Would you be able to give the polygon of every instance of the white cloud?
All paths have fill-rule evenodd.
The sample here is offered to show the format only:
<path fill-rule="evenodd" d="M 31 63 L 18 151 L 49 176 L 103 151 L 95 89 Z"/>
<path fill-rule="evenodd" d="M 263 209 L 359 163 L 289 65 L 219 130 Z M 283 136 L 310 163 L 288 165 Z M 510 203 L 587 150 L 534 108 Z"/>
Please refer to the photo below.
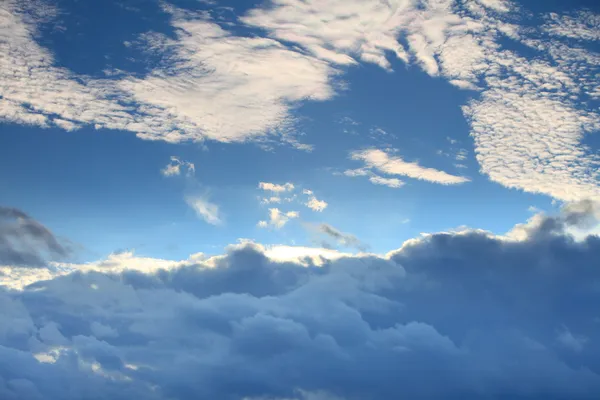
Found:
<path fill-rule="evenodd" d="M 596 14 L 590 11 L 581 11 L 573 15 L 560 15 L 552 12 L 548 17 L 548 23 L 543 26 L 542 29 L 553 36 L 557 37 L 575 39 L 589 41 L 600 41 L 600 14 Z"/>
<path fill-rule="evenodd" d="M 507 12 L 511 9 L 511 5 L 509 1 L 507 0 L 477 0 L 483 5 L 496 11 L 503 12 Z"/>
<path fill-rule="evenodd" d="M 203 16 L 192 16 L 175 13 L 172 22 L 177 31 L 177 38 L 173 40 L 164 38 L 160 46 L 174 54 L 167 64 L 159 67 L 149 76 L 143 79 L 130 78 L 119 82 L 119 87 L 132 95 L 135 100 L 144 104 L 155 117 L 169 123 L 178 140 L 206 138 L 226 142 L 242 141 L 272 133 L 293 123 L 293 118 L 289 111 L 291 104 L 304 100 L 326 100 L 335 95 L 330 80 L 337 72 L 326 63 L 317 59 L 289 49 L 277 41 L 258 37 L 244 37 L 234 36 Z M 161 132 L 148 132 L 148 139 L 167 139 Z"/>
<path fill-rule="evenodd" d="M 305 203 L 306 206 L 314 211 L 322 212 L 328 205 L 328 203 L 322 200 L 318 200 L 316 197 L 312 196 L 313 197 L 310 197 L 307 203 Z"/>
<path fill-rule="evenodd" d="M 271 191 L 276 193 L 289 192 L 294 190 L 295 186 L 291 183 L 286 183 L 281 185 L 267 182 L 260 182 L 258 187 L 263 190 L 267 191 Z"/>
<path fill-rule="evenodd" d="M 17 123 L 36 125 L 44 127 L 55 125 L 67 130 L 75 129 L 82 124 L 95 124 L 114 129 L 125 128 L 132 120 L 127 108 L 107 99 L 106 89 L 84 78 L 76 81 L 74 75 L 65 69 L 55 67 L 52 54 L 35 42 L 36 27 L 32 22 L 37 22 L 34 16 L 21 12 L 21 7 L 29 6 L 25 3 L 8 0 L 0 4 L 0 53 L 4 55 L 0 60 L 0 94 L 2 101 L 0 107 L 0 119 Z"/>
<path fill-rule="evenodd" d="M 276 196 L 272 196 L 267 198 L 262 198 L 261 203 L 264 204 L 271 204 L 276 203 L 278 204 L 282 202 L 282 201 L 281 197 Z"/>
<path fill-rule="evenodd" d="M 398 188 L 402 187 L 405 183 L 402 181 L 396 178 L 385 178 L 374 174 L 369 177 L 369 181 L 375 184 L 387 186 L 391 188 Z"/>
<path fill-rule="evenodd" d="M 399 188 L 405 185 L 406 183 L 397 178 L 386 178 L 374 173 L 371 169 L 367 168 L 359 168 L 357 169 L 350 169 L 343 172 L 344 175 L 350 177 L 359 177 L 368 176 L 370 182 L 379 185 L 387 186 L 391 188 Z"/>
<path fill-rule="evenodd" d="M 408 57 L 402 45 L 398 43 L 397 37 L 403 23 L 412 17 L 406 12 L 413 9 L 412 2 L 403 0 L 390 2 L 347 0 L 313 0 L 305 1 L 293 0 L 289 1 L 275 0 L 266 8 L 252 9 L 246 16 L 242 17 L 243 22 L 268 30 L 273 37 L 289 42 L 297 43 L 306 49 L 314 56 L 333 64 L 346 65 L 356 64 L 355 57 L 364 62 L 373 63 L 390 70 L 390 64 L 386 57 L 385 51 L 393 52 L 399 59 L 407 61 Z"/>
<path fill-rule="evenodd" d="M 328 203 L 322 200 L 318 200 L 314 194 L 312 190 L 305 189 L 304 188 L 303 193 L 309 197 L 307 202 L 303 204 L 314 211 L 321 212 L 328 206 Z"/>
<path fill-rule="evenodd" d="M 164 168 L 161 171 L 162 174 L 167 177 L 174 176 L 180 176 L 182 167 L 187 170 L 186 176 L 190 177 L 195 175 L 195 165 L 190 162 L 182 160 L 175 156 L 171 156 L 171 162 Z"/>
<path fill-rule="evenodd" d="M 358 168 L 360 169 L 355 169 L 345 170 L 343 174 L 346 176 L 352 177 L 367 176 L 372 172 L 365 168 Z"/>
<path fill-rule="evenodd" d="M 267 221 L 261 220 L 257 225 L 262 228 L 272 227 L 276 229 L 280 229 L 288 223 L 290 219 L 294 219 L 299 217 L 299 212 L 295 211 L 282 212 L 279 208 L 269 208 L 269 220 Z"/>
<path fill-rule="evenodd" d="M 197 215 L 208 223 L 212 225 L 219 225 L 222 223 L 219 211 L 219 206 L 211 202 L 204 196 L 186 195 L 185 198 L 186 203 L 194 210 Z"/>
<path fill-rule="evenodd" d="M 461 176 L 456 176 L 431 168 L 422 167 L 417 162 L 407 162 L 403 160 L 398 156 L 391 156 L 388 152 L 377 149 L 368 149 L 364 150 L 351 152 L 351 158 L 355 160 L 363 161 L 366 168 L 375 169 L 389 175 L 399 175 L 408 177 L 446 185 L 463 183 L 469 181 L 469 179 Z"/>
<path fill-rule="evenodd" d="M 305 100 L 326 100 L 335 95 L 331 80 L 338 72 L 322 61 L 287 48 L 278 41 L 268 39 L 237 37 L 224 30 L 203 15 L 188 14 L 172 9 L 172 23 L 178 35 L 174 39 L 146 34 L 148 48 L 156 52 L 170 52 L 170 56 L 144 79 L 128 76 L 106 79 L 93 79 L 77 76 L 63 68 L 55 68 L 52 54 L 37 44 L 33 37 L 36 19 L 27 22 L 16 1 L 6 1 L 0 10 L 0 48 L 5 55 L 0 62 L 1 95 L 0 118 L 19 123 L 47 126 L 55 125 L 71 131 L 85 124 L 101 128 L 133 131 L 143 139 L 173 142 L 211 140 L 226 142 L 241 141 L 271 134 L 289 136 L 289 126 L 295 121 L 289 111 L 293 104 Z"/>
<path fill-rule="evenodd" d="M 432 76 L 439 76 L 461 89 L 481 90 L 482 95 L 463 108 L 475 142 L 475 154 L 483 173 L 504 186 L 567 200 L 598 196 L 597 158 L 581 145 L 585 134 L 599 129 L 600 117 L 588 100 L 600 98 L 597 82 L 599 56 L 588 48 L 598 37 L 599 16 L 589 11 L 565 15 L 548 14 L 540 28 L 518 25 L 510 11 L 519 9 L 515 2 L 500 0 L 482 0 L 457 3 L 451 0 L 426 1 L 394 0 L 387 2 L 371 0 L 276 0 L 268 6 L 252 9 L 240 19 L 250 26 L 264 29 L 271 38 L 235 36 L 204 14 L 187 13 L 168 7 L 176 34 L 170 38 L 146 33 L 145 49 L 169 56 L 143 79 L 122 74 L 100 79 L 78 76 L 65 69 L 56 67 L 51 53 L 34 41 L 36 17 L 20 11 L 21 2 L 6 0 L 0 10 L 0 50 L 5 56 L 0 61 L 1 120 L 71 130 L 84 126 L 131 131 L 144 139 L 174 142 L 209 139 L 226 142 L 265 139 L 265 135 L 276 134 L 286 143 L 299 147 L 289 128 L 294 122 L 291 109 L 304 100 L 323 101 L 335 96 L 335 79 L 343 67 L 362 61 L 390 69 L 386 51 L 407 63 L 416 63 Z M 536 57 L 529 59 L 503 47 L 505 36 L 536 50 Z M 300 48 L 288 47 L 282 43 L 297 44 Z"/>

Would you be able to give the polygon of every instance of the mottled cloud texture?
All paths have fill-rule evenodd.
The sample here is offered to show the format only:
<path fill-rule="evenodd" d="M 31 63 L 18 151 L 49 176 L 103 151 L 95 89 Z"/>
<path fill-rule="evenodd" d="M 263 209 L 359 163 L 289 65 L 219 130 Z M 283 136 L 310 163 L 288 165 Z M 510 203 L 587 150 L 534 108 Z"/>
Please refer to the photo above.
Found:
<path fill-rule="evenodd" d="M 0 398 L 5 399 L 234 399 L 391 399 L 401 393 L 409 399 L 453 398 L 592 399 L 600 390 L 600 326 L 598 322 L 600 238 L 591 235 L 577 241 L 567 233 L 571 228 L 594 229 L 597 207 L 589 203 L 569 206 L 558 216 L 537 216 L 504 237 L 476 230 L 426 235 L 409 241 L 386 256 L 338 254 L 330 250 L 303 257 L 273 258 L 271 250 L 250 242 L 229 247 L 224 255 L 213 257 L 196 255 L 180 262 L 137 258 L 130 254 L 116 256 L 96 264 L 56 266 L 27 288 L 0 290 Z"/>
<path fill-rule="evenodd" d="M 0 59 L 0 120 L 44 127 L 54 126 L 71 131 L 85 126 L 134 132 L 142 139 L 174 142 L 211 140 L 222 142 L 264 141 L 268 136 L 305 150 L 313 148 L 294 139 L 295 109 L 305 101 L 329 101 L 342 92 L 344 72 L 358 64 L 372 64 L 392 73 L 391 57 L 457 87 L 480 95 L 460 106 L 468 123 L 481 173 L 504 186 L 568 201 L 600 196 L 596 156 L 583 143 L 585 135 L 600 129 L 597 103 L 600 97 L 597 81 L 600 59 L 596 50 L 600 20 L 597 14 L 584 10 L 565 15 L 549 14 L 535 15 L 532 23 L 517 2 L 505 0 L 389 0 L 276 0 L 254 6 L 233 22 L 256 30 L 254 36 L 237 35 L 235 26 L 217 23 L 210 12 L 191 12 L 163 3 L 164 10 L 170 17 L 171 37 L 148 31 L 135 42 L 142 50 L 159 55 L 161 60 L 143 77 L 121 71 L 120 76 L 101 79 L 83 77 L 55 64 L 54 55 L 35 40 L 41 17 L 23 3 L 7 0 L 0 5 L 0 49 L 5 56 Z M 385 161 L 395 165 L 393 173 L 441 183 L 458 183 L 466 180 L 398 159 Z M 398 188 L 403 184 L 399 179 L 371 175 L 371 183 Z M 52 7 L 46 7 L 45 19 L 52 13 Z"/>

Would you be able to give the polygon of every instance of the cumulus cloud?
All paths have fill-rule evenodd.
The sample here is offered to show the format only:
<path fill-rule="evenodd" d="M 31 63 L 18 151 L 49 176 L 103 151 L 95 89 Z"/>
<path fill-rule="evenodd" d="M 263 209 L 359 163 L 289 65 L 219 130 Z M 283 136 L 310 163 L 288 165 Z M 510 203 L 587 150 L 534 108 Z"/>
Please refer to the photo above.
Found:
<path fill-rule="evenodd" d="M 42 267 L 46 265 L 49 260 L 63 258 L 70 254 L 69 249 L 57 239 L 51 231 L 43 225 L 20 210 L 15 208 L 0 206 L 0 265 L 32 267 Z"/>
<path fill-rule="evenodd" d="M 161 174 L 167 177 L 174 176 L 180 176 L 182 169 L 186 170 L 186 176 L 190 177 L 195 175 L 195 164 L 181 159 L 175 156 L 171 156 L 171 161 L 165 168 L 161 169 Z"/>
<path fill-rule="evenodd" d="M 258 226 L 262 228 L 271 227 L 276 229 L 280 229 L 288 223 L 290 219 L 294 219 L 299 217 L 299 212 L 295 211 L 282 212 L 279 208 L 269 208 L 269 219 L 259 221 Z"/>
<path fill-rule="evenodd" d="M 167 265 L 156 259 L 157 268 L 126 268 L 127 264 L 153 265 L 151 258 L 137 264 L 131 253 L 108 263 L 113 269 L 95 265 L 72 266 L 70 273 L 14 290 L 0 290 L 0 377 L 0 396 L 7 399 L 81 399 L 92 393 L 98 399 L 148 398 L 155 399 L 217 398 L 222 399 L 388 399 L 400 392 L 411 398 L 593 398 L 600 389 L 600 331 L 597 320 L 600 242 L 596 235 L 577 241 L 563 228 L 593 217 L 594 212 L 584 204 L 550 217 L 520 241 L 477 230 L 432 234 L 411 240 L 386 256 L 345 254 L 323 249 L 268 248 L 249 242 L 230 246 L 225 254 L 212 257 L 199 256 Z"/>
<path fill-rule="evenodd" d="M 267 182 L 260 182 L 258 187 L 263 190 L 265 191 L 269 191 L 277 193 L 288 192 L 293 191 L 295 187 L 292 183 L 278 184 L 271 183 Z"/>
<path fill-rule="evenodd" d="M 464 183 L 469 181 L 469 179 L 461 176 L 456 176 L 431 168 L 422 167 L 417 162 L 407 162 L 398 156 L 391 155 L 390 153 L 382 150 L 372 148 L 364 150 L 351 152 L 351 159 L 364 162 L 366 169 L 374 169 L 389 175 L 395 175 L 406 176 L 410 178 L 428 181 L 434 183 L 447 185 Z M 388 182 L 372 176 L 371 181 L 378 184 L 393 183 L 399 188 L 400 182 Z"/>
<path fill-rule="evenodd" d="M 321 212 L 328 206 L 328 203 L 322 200 L 317 199 L 313 192 L 311 190 L 305 189 L 304 191 L 303 189 L 303 194 L 307 195 L 309 197 L 307 202 L 303 204 L 314 211 Z"/>

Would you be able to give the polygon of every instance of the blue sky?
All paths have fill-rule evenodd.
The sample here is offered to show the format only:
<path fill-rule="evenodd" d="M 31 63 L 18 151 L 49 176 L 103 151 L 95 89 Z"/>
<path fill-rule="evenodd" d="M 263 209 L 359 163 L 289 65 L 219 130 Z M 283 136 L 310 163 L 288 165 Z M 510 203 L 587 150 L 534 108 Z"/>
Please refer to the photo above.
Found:
<path fill-rule="evenodd" d="M 327 223 L 357 236 L 375 252 L 384 252 L 419 234 L 467 226 L 503 233 L 529 216 L 529 207 L 552 211 L 551 201 L 573 200 L 596 193 L 593 131 L 597 129 L 597 96 L 589 95 L 597 67 L 592 59 L 580 62 L 581 73 L 573 73 L 571 63 L 580 59 L 557 59 L 558 46 L 571 45 L 579 51 L 597 51 L 597 41 L 570 37 L 562 18 L 580 24 L 594 35 L 593 26 L 585 25 L 585 16 L 594 11 L 590 2 L 561 2 L 468 3 L 449 9 L 418 10 L 408 6 L 378 32 L 355 33 L 355 43 L 347 48 L 326 43 L 328 32 L 314 36 L 324 44 L 316 50 L 288 40 L 286 28 L 272 25 L 271 16 L 278 12 L 257 4 L 254 10 L 246 4 L 195 2 L 61 2 L 17 12 L 28 35 L 19 39 L 35 48 L 13 57 L 45 57 L 40 73 L 61 75 L 61 83 L 84 82 L 83 86 L 61 96 L 77 96 L 77 90 L 98 89 L 82 102 L 105 102 L 83 119 L 67 110 L 54 113 L 49 97 L 29 108 L 17 91 L 31 76 L 9 84 L 6 98 L 20 110 L 5 112 L 0 130 L 3 189 L 0 202 L 25 209 L 58 234 L 79 243 L 79 260 L 90 261 L 124 248 L 149 256 L 183 258 L 193 252 L 215 253 L 241 237 L 269 244 L 313 245 L 314 237 L 303 223 Z M 535 167 L 535 139 L 519 152 L 514 166 L 495 166 L 492 160 L 508 158 L 488 137 L 490 130 L 502 128 L 502 105 L 483 99 L 492 92 L 514 90 L 497 83 L 485 86 L 492 77 L 483 70 L 512 57 L 514 63 L 532 62 L 528 77 L 515 68 L 499 72 L 501 78 L 530 80 L 548 86 L 548 97 L 567 95 L 547 71 L 563 74 L 573 92 L 584 92 L 577 100 L 560 103 L 567 119 L 587 119 L 586 128 L 570 123 L 564 127 L 572 154 L 589 143 L 583 167 L 568 160 L 555 168 L 566 170 L 563 185 L 574 187 L 564 194 L 552 187 L 552 170 Z M 469 180 L 449 185 L 392 174 L 377 175 L 404 181 L 400 189 L 371 183 L 368 176 L 349 178 L 342 173 L 365 165 L 350 159 L 351 152 L 369 149 L 391 152 L 404 160 Z M 296 202 L 277 206 L 282 212 L 296 211 L 301 215 L 278 229 L 257 229 L 270 207 L 260 204 L 258 182 L 291 183 L 301 190 L 308 189 L 329 206 L 318 213 Z M 215 226 L 195 216 L 183 199 L 190 183 L 180 176 L 165 178 L 160 172 L 173 156 L 196 165 L 195 190 L 216 206 L 222 222 Z M 225 103 L 205 112 L 202 88 L 184 90 L 179 85 L 203 85 L 202 68 L 217 68 L 213 85 Z M 185 41 L 186 29 L 213 29 L 228 37 L 223 59 L 203 67 L 202 55 L 192 59 L 182 53 L 202 47 L 212 59 L 219 59 L 219 41 L 201 32 Z M 178 138 L 164 140 L 168 128 L 130 126 L 148 105 L 162 109 L 148 116 L 164 126 L 176 119 Z M 263 39 L 283 54 L 264 54 L 255 68 L 248 64 L 253 54 L 234 53 Z M 289 74 L 269 75 L 270 57 L 298 64 Z M 473 53 L 491 53 L 469 61 L 452 44 L 467 38 Z M 407 62 L 394 55 L 387 40 L 404 31 L 394 46 L 402 46 Z M 417 26 L 410 20 L 412 12 L 443 25 Z M 250 96 L 253 116 L 235 115 L 236 108 L 245 106 L 243 96 Z M 330 47 L 346 60 L 332 61 L 314 52 Z M 123 106 L 129 107 L 118 122 L 110 124 L 106 116 Z M 506 143 L 510 148 L 530 132 L 511 132 Z M 511 115 L 515 124 L 526 124 L 534 109 L 527 115 Z M 473 137 L 479 122 L 484 143 L 477 145 Z M 464 108 L 471 104 L 481 106 L 474 119 Z M 478 163 L 475 154 L 489 144 L 490 149 Z M 535 41 L 557 47 L 534 51 Z M 375 46 L 373 62 L 367 52 L 355 48 Z M 165 107 L 174 107 L 173 118 L 160 114 Z M 554 107 L 539 100 L 541 114 Z M 484 28 L 467 26 L 483 21 L 494 28 Z M 446 45 L 429 40 L 445 34 Z M 545 126 L 538 126 L 533 134 L 543 137 Z M 539 175 L 529 183 L 528 167 Z M 178 104 L 177 91 L 190 98 Z M 36 123 L 27 119 L 43 116 L 47 121 Z M 236 68 L 249 80 L 238 81 Z M 552 11 L 564 15 L 552 23 Z M 166 93 L 174 94 L 166 100 L 154 102 Z M 528 16 L 515 24 L 518 12 Z M 419 51 L 419 40 L 431 41 Z M 52 119 L 74 124 L 59 126 Z M 189 70 L 176 70 L 187 61 Z M 306 79 L 296 87 L 293 79 Z M 476 44 L 485 37 L 492 43 Z"/>
<path fill-rule="evenodd" d="M 3 0 L 0 5 L 0 286 L 7 286 L 7 300 L 24 310 L 40 301 L 64 301 L 70 291 L 90 301 L 91 307 L 104 307 L 89 288 L 106 285 L 126 308 L 131 295 L 151 311 L 150 279 L 167 299 L 164 313 L 181 312 L 179 292 L 190 294 L 204 311 L 206 296 L 249 294 L 252 298 L 236 312 L 225 303 L 214 305 L 227 319 L 254 313 L 257 336 L 271 322 L 259 319 L 285 316 L 310 332 L 327 332 L 343 346 L 353 341 L 322 321 L 307 322 L 285 303 L 296 298 L 329 304 L 331 298 L 353 305 L 374 344 L 386 342 L 381 331 L 399 318 L 405 324 L 404 338 L 427 336 L 444 349 L 449 339 L 463 352 L 468 330 L 490 328 L 476 309 L 453 325 L 430 309 L 436 301 L 447 302 L 452 313 L 465 306 L 452 286 L 464 284 L 473 300 L 489 305 L 495 324 L 507 315 L 518 315 L 511 323 L 547 348 L 557 365 L 546 377 L 575 375 L 584 389 L 579 392 L 567 383 L 552 388 L 524 379 L 541 398 L 551 392 L 579 399 L 598 388 L 600 366 L 581 354 L 586 345 L 596 355 L 597 324 L 565 316 L 570 306 L 549 310 L 537 326 L 526 325 L 527 313 L 490 300 L 476 288 L 489 283 L 491 296 L 514 296 L 518 304 L 538 289 L 535 278 L 520 285 L 511 270 L 479 276 L 468 267 L 507 264 L 534 268 L 547 262 L 561 272 L 571 264 L 583 267 L 581 275 L 557 275 L 581 286 L 597 252 L 597 202 L 600 197 L 600 4 L 595 0 L 275 0 L 269 1 L 155 0 Z M 109 318 L 69 323 L 74 304 L 60 319 L 56 310 L 28 309 L 29 333 L 41 343 L 25 351 L 12 336 L 0 345 L 48 360 L 68 347 L 84 358 L 79 336 L 105 340 L 122 360 L 138 356 L 117 339 L 121 322 Z M 261 381 L 234 381 L 239 391 L 224 394 L 210 384 L 203 398 L 330 400 L 351 399 L 378 379 L 365 372 L 351 396 L 332 382 L 309 378 L 277 391 Z M 135 377 L 145 384 L 132 387 L 131 396 L 148 396 L 146 384 L 162 388 L 156 398 L 189 398 L 177 376 L 170 382 L 153 381 L 147 371 Z M 403 300 L 385 290 L 418 284 L 420 267 L 432 282 L 449 285 L 440 296 L 413 292 Z M 399 303 L 412 305 L 406 315 L 380 319 L 367 308 Z M 26 399 L 31 387 L 0 384 L 0 393 Z M 159 365 L 161 348 L 148 348 L 149 355 L 127 365 Z M 48 399 L 62 398 L 58 387 L 31 380 Z M 125 330 L 169 341 L 171 332 L 152 333 L 133 323 Z M 544 274 L 544 296 L 570 296 L 548 283 Z M 438 266 L 446 260 L 458 269 L 452 282 Z M 479 378 L 491 397 L 503 392 L 502 384 L 488 388 L 489 376 Z M 397 389 L 386 387 L 363 398 L 385 399 Z M 436 398 L 427 388 L 411 386 L 416 398 Z M 446 383 L 464 372 L 447 360 L 452 374 L 438 379 Z M 501 356 L 480 352 L 494 362 L 488 367 L 502 369 Z M 264 300 L 265 295 L 282 302 L 281 315 Z M 509 295 L 494 290 L 509 284 L 519 286 Z M 521 348 L 506 336 L 507 354 Z M 578 375 L 573 365 L 586 366 L 592 375 Z M 396 283 L 398 272 L 389 265 L 401 265 L 404 283 Z M 94 381 L 109 399 L 113 388 Z M 387 371 L 387 356 L 368 354 L 378 360 Z M 338 283 L 358 297 L 348 301 Z M 314 372 L 316 366 L 298 361 L 297 366 Z M 35 294 L 40 282 L 49 282 L 43 294 Z M 482 395 L 462 386 L 456 393 Z M 95 356 L 99 366 L 94 371 L 111 369 Z M 243 275 L 247 265 L 259 278 Z M 203 288 L 215 278 L 215 292 Z M 147 324 L 161 324 L 154 313 Z M 188 289 L 186 278 L 201 286 Z M 351 272 L 340 278 L 336 268 Z"/>

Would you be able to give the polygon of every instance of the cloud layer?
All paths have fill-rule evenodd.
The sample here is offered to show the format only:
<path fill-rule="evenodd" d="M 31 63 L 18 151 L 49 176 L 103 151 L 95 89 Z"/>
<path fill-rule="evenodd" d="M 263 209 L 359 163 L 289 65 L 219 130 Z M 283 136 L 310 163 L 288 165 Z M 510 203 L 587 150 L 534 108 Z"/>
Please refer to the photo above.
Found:
<path fill-rule="evenodd" d="M 410 241 L 386 256 L 341 254 L 330 250 L 281 248 L 275 252 L 250 242 L 230 247 L 225 255 L 208 258 L 200 254 L 180 262 L 136 258 L 128 253 L 94 265 L 64 265 L 71 273 L 48 273 L 54 279 L 42 280 L 18 291 L 0 290 L 3 314 L 0 318 L 0 397 L 8 399 L 119 399 L 138 398 L 161 399 L 387 399 L 401 393 L 411 398 L 552 398 L 593 399 L 600 389 L 600 328 L 597 315 L 600 241 L 596 235 L 576 241 L 567 231 L 574 226 L 590 229 L 597 216 L 595 206 L 583 204 L 573 207 L 554 217 L 541 216 L 519 227 L 525 234 L 519 237 L 500 237 L 476 230 L 428 235 Z"/>
<path fill-rule="evenodd" d="M 481 92 L 463 108 L 474 139 L 476 157 L 483 173 L 502 185 L 569 201 L 598 196 L 597 158 L 582 143 L 585 134 L 600 129 L 596 103 L 600 98 L 597 82 L 600 60 L 592 45 L 598 41 L 599 16 L 587 10 L 565 15 L 552 14 L 537 16 L 542 22 L 538 28 L 517 19 L 524 14 L 516 3 L 504 0 L 432 1 L 392 0 L 384 3 L 376 0 L 276 1 L 251 9 L 239 18 L 244 25 L 264 31 L 267 37 L 235 35 L 215 22 L 208 13 L 189 12 L 164 4 L 176 34 L 170 38 L 153 32 L 142 36 L 137 45 L 161 55 L 162 61 L 145 77 L 125 75 L 100 79 L 78 76 L 55 65 L 52 54 L 34 40 L 40 13 L 33 15 L 16 1 L 5 1 L 0 10 L 0 47 L 5 55 L 0 62 L 1 120 L 73 130 L 85 125 L 135 132 L 140 138 L 172 142 L 212 140 L 227 142 L 262 140 L 272 134 L 299 148 L 309 148 L 293 139 L 294 109 L 304 101 L 330 100 L 338 90 L 337 77 L 355 63 L 372 63 L 390 71 L 389 53 L 406 64 L 417 65 L 433 77 L 440 77 L 459 88 Z M 537 55 L 529 58 L 505 44 L 514 40 Z M 401 182 L 374 176 L 371 182 L 399 188 Z"/>

